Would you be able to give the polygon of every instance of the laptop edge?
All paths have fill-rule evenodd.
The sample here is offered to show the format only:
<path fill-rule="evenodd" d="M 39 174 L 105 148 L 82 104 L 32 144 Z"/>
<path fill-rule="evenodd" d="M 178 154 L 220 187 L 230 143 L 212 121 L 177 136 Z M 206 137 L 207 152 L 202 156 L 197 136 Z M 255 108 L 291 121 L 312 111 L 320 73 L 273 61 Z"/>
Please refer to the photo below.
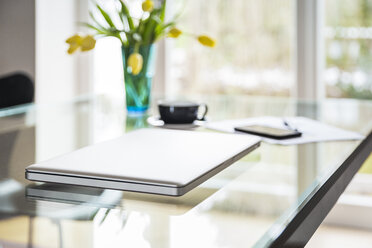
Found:
<path fill-rule="evenodd" d="M 145 193 L 166 195 L 173 196 L 181 196 L 199 185 L 226 168 L 246 155 L 257 148 L 260 144 L 259 140 L 257 143 L 251 146 L 207 172 L 182 187 L 178 187 L 174 185 L 158 184 L 154 183 L 154 184 L 142 182 L 129 182 L 112 179 L 104 179 L 100 178 L 86 177 L 79 175 L 64 175 L 34 171 L 31 169 L 26 169 L 25 176 L 27 180 L 42 182 L 49 182 L 83 186 L 99 188 L 130 191 Z"/>

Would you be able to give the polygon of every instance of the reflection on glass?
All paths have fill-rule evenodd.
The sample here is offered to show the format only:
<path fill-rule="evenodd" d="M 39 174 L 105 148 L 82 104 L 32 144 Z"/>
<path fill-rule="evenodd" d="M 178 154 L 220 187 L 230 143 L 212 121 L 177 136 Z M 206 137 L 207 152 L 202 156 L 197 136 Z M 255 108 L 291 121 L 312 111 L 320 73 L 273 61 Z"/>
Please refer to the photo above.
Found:
<path fill-rule="evenodd" d="M 140 129 L 146 127 L 147 127 L 147 118 L 150 116 L 146 115 L 142 115 L 137 116 L 126 116 L 126 121 L 125 132 L 128 132 L 133 130 Z"/>

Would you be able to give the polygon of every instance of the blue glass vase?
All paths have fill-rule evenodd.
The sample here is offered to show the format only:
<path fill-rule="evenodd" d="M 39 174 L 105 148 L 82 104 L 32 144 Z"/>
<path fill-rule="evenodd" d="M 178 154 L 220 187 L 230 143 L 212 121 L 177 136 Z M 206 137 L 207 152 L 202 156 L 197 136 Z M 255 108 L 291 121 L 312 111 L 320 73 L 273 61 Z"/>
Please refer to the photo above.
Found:
<path fill-rule="evenodd" d="M 148 109 L 150 105 L 150 97 L 151 93 L 152 79 L 154 74 L 155 60 L 155 49 L 154 45 L 149 45 L 147 46 L 140 46 L 138 53 L 142 55 L 143 61 L 143 66 L 139 74 L 135 75 L 131 73 L 131 68 L 127 66 L 127 61 L 129 56 L 133 53 L 134 47 L 129 46 L 129 47 L 122 46 L 122 56 L 123 62 L 124 76 L 126 99 L 126 106 L 128 115 L 140 115 L 145 114 Z"/>

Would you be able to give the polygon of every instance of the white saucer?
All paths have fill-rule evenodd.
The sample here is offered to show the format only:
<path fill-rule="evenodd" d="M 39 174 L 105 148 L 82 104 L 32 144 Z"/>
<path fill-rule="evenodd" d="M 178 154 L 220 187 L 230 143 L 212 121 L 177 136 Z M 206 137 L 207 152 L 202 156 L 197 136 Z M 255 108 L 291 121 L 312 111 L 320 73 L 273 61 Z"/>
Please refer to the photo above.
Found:
<path fill-rule="evenodd" d="M 151 126 L 164 128 L 171 129 L 191 129 L 199 127 L 204 125 L 206 121 L 201 121 L 197 120 L 192 123 L 188 124 L 165 124 L 163 120 L 161 120 L 159 116 L 151 116 L 147 118 L 147 123 L 151 125 Z"/>

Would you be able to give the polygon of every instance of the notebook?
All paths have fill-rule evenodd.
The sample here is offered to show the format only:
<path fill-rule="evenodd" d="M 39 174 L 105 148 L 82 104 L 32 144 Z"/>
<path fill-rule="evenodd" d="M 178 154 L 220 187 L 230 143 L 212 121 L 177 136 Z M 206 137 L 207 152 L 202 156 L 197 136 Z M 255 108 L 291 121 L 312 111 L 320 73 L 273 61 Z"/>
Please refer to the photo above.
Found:
<path fill-rule="evenodd" d="M 168 195 L 179 196 L 184 194 L 224 169 L 259 146 L 260 138 L 248 135 L 227 134 L 211 132 L 152 129 L 135 130 L 115 139 L 83 148 L 62 156 L 28 166 L 26 170 L 26 179 L 35 181 L 59 183 L 93 187 Z"/>

